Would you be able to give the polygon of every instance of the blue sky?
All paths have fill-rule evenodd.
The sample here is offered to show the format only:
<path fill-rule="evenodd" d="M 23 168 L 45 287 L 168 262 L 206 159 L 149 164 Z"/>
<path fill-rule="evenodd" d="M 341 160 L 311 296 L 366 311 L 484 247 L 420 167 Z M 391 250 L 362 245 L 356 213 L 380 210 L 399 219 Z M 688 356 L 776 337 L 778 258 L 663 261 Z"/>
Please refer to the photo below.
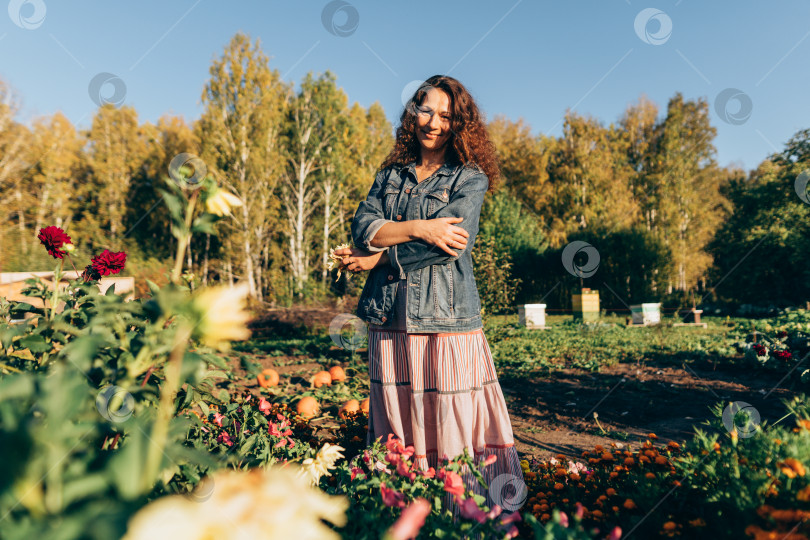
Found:
<path fill-rule="evenodd" d="M 718 163 L 752 169 L 771 152 L 778 151 L 797 130 L 810 127 L 810 26 L 810 1 L 784 0 L 777 3 L 681 0 L 646 2 L 635 0 L 469 2 L 465 1 L 348 1 L 329 19 L 335 24 L 327 29 L 321 14 L 330 3 L 323 0 L 217 2 L 213 0 L 143 0 L 130 2 L 90 0 L 12 0 L 0 14 L 0 74 L 23 99 L 22 122 L 60 110 L 80 127 L 88 127 L 96 106 L 87 91 L 91 80 L 101 72 L 113 73 L 126 84 L 124 102 L 137 108 L 141 121 L 155 121 L 164 113 L 180 114 L 190 121 L 201 114 L 200 98 L 211 64 L 238 30 L 259 39 L 272 67 L 297 86 L 308 70 L 317 74 L 330 69 L 352 102 L 367 106 L 379 100 L 394 125 L 402 108 L 401 92 L 413 81 L 441 73 L 456 77 L 471 91 L 489 120 L 500 113 L 514 120 L 523 117 L 535 134 L 562 135 L 562 119 L 567 108 L 597 117 L 606 124 L 617 121 L 627 106 L 645 93 L 664 114 L 668 99 L 679 91 L 688 99 L 704 97 L 710 102 Z M 727 101 L 725 120 L 714 108 L 726 88 L 741 96 Z M 112 85 L 101 90 L 111 96 Z"/>

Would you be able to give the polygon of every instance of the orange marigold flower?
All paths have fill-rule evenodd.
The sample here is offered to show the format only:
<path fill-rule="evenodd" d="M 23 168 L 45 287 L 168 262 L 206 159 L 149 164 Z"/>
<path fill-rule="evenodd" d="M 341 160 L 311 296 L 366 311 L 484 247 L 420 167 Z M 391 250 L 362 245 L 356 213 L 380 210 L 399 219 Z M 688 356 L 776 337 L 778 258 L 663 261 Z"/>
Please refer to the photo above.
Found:
<path fill-rule="evenodd" d="M 697 518 L 693 520 L 691 520 L 688 522 L 691 526 L 696 527 L 702 527 L 706 526 L 706 521 L 701 518 Z"/>
<path fill-rule="evenodd" d="M 543 521 L 547 521 L 550 519 L 550 515 L 547 513 L 540 515 L 540 520 Z"/>
<path fill-rule="evenodd" d="M 651 472 L 649 472 L 645 474 L 645 477 L 648 479 L 653 479 L 655 478 L 655 474 Z"/>
<path fill-rule="evenodd" d="M 601 445 L 595 445 L 594 450 L 595 448 L 595 451 L 600 453 L 604 451 L 604 447 Z"/>
<path fill-rule="evenodd" d="M 618 472 L 614 472 L 616 471 L 609 473 L 609 478 L 612 479 L 614 479 L 618 477 L 619 476 Z"/>
<path fill-rule="evenodd" d="M 628 458 L 625 458 L 624 463 L 627 466 L 631 466 L 635 464 L 635 462 L 634 458 L 630 457 L 626 457 Z"/>
<path fill-rule="evenodd" d="M 645 455 L 641 455 L 640 457 L 639 455 L 639 461 L 646 463 L 650 463 L 650 461 L 651 461 L 649 457 Z"/>
<path fill-rule="evenodd" d="M 807 430 L 810 430 L 810 420 L 806 419 L 799 419 L 798 422 L 799 426 Z"/>
<path fill-rule="evenodd" d="M 803 465 L 799 461 L 794 458 L 786 458 L 782 463 L 778 464 L 784 474 L 790 478 L 793 478 L 797 476 L 804 476 L 806 471 Z"/>
<path fill-rule="evenodd" d="M 543 504 L 539 505 L 539 511 L 542 512 L 547 512 L 549 509 L 550 508 L 548 504 Z"/>
<path fill-rule="evenodd" d="M 537 504 L 535 504 L 532 508 L 533 513 L 537 513 L 541 511 L 541 506 Z"/>
<path fill-rule="evenodd" d="M 666 465 L 667 463 L 668 462 L 666 457 L 658 455 L 655 459 L 655 463 L 659 465 Z"/>
<path fill-rule="evenodd" d="M 612 496 L 616 495 L 617 491 L 613 488 L 609 488 L 605 491 L 608 496 Z"/>
<path fill-rule="evenodd" d="M 578 473 L 570 473 L 569 478 L 573 481 L 579 481 L 581 477 L 580 476 Z"/>
<path fill-rule="evenodd" d="M 810 501 L 810 484 L 802 489 L 798 492 L 796 498 L 801 501 L 807 502 Z"/>
<path fill-rule="evenodd" d="M 715 451 L 719 451 L 720 449 L 720 444 L 717 442 L 715 442 L 713 446 L 713 448 Z"/>
<path fill-rule="evenodd" d="M 607 461 L 611 461 L 614 459 L 613 455 L 609 452 L 605 452 L 601 454 L 601 459 Z"/>
<path fill-rule="evenodd" d="M 567 474 L 566 470 L 562 468 L 559 468 L 555 470 L 554 476 L 559 477 L 565 477 Z"/>
<path fill-rule="evenodd" d="M 614 513 L 618 513 L 619 511 L 619 507 L 614 505 L 612 508 L 611 508 Z"/>
<path fill-rule="evenodd" d="M 652 433 L 650 433 L 646 436 L 651 439 L 656 439 L 658 438 L 656 434 Z"/>
<path fill-rule="evenodd" d="M 637 508 L 637 507 L 633 500 L 628 498 L 628 500 L 627 498 L 623 504 L 623 508 L 630 510 Z"/>
<path fill-rule="evenodd" d="M 593 510 L 592 512 L 592 516 L 597 519 L 601 519 L 604 515 L 602 511 L 600 510 Z"/>
<path fill-rule="evenodd" d="M 676 528 L 676 524 L 672 521 L 668 521 L 663 524 L 663 529 L 668 531 L 672 531 Z"/>
<path fill-rule="evenodd" d="M 670 441 L 667 445 L 668 447 L 676 449 L 681 447 L 680 446 L 679 443 L 678 443 L 674 441 Z"/>
<path fill-rule="evenodd" d="M 554 484 L 554 489 L 556 490 L 560 490 L 564 489 L 564 485 L 563 484 L 558 482 Z"/>

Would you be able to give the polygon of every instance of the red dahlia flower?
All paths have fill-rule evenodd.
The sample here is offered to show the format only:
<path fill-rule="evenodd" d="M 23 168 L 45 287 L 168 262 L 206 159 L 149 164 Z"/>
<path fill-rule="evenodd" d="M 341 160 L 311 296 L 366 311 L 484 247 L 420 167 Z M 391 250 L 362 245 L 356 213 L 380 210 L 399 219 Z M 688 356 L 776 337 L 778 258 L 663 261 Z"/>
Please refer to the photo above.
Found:
<path fill-rule="evenodd" d="M 109 250 L 105 249 L 102 253 L 91 260 L 91 265 L 95 271 L 102 276 L 105 276 L 118 273 L 124 268 L 126 260 L 126 256 L 125 252 L 110 252 Z"/>
<path fill-rule="evenodd" d="M 71 238 L 60 228 L 55 226 L 49 226 L 41 229 L 37 237 L 46 248 L 49 254 L 55 258 L 62 259 L 66 253 L 66 251 L 62 249 L 65 244 L 72 244 Z"/>

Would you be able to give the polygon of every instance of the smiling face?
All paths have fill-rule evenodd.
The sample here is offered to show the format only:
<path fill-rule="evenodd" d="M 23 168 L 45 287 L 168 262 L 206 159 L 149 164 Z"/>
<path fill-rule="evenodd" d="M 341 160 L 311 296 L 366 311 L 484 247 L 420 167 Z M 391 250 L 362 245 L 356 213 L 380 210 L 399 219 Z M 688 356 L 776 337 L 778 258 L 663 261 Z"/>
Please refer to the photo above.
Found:
<path fill-rule="evenodd" d="M 422 104 L 416 106 L 416 131 L 417 137 L 423 150 L 436 151 L 442 148 L 450 137 L 451 130 L 450 117 L 450 99 L 447 93 L 437 88 L 430 88 L 427 93 Z"/>

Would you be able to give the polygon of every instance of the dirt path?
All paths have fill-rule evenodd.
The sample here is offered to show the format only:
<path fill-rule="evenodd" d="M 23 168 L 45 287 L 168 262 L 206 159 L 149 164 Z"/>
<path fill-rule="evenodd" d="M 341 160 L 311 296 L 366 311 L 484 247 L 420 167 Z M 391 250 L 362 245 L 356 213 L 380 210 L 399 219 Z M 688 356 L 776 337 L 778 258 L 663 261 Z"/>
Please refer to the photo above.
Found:
<path fill-rule="evenodd" d="M 729 366 L 725 370 L 706 363 L 681 367 L 626 364 L 603 368 L 596 374 L 575 370 L 562 370 L 548 377 L 525 381 L 502 380 L 502 388 L 510 410 L 517 447 L 520 452 L 546 458 L 559 453 L 574 457 L 597 444 L 642 442 L 648 433 L 655 433 L 662 441 L 692 439 L 693 425 L 708 430 L 702 423 L 713 416 L 710 409 L 719 402 L 745 401 L 756 408 L 762 421 L 773 423 L 787 413 L 780 399 L 790 397 L 793 393 L 779 384 L 782 375 L 773 373 L 754 373 L 744 368 Z M 593 417 L 594 410 L 607 435 L 603 434 Z"/>

